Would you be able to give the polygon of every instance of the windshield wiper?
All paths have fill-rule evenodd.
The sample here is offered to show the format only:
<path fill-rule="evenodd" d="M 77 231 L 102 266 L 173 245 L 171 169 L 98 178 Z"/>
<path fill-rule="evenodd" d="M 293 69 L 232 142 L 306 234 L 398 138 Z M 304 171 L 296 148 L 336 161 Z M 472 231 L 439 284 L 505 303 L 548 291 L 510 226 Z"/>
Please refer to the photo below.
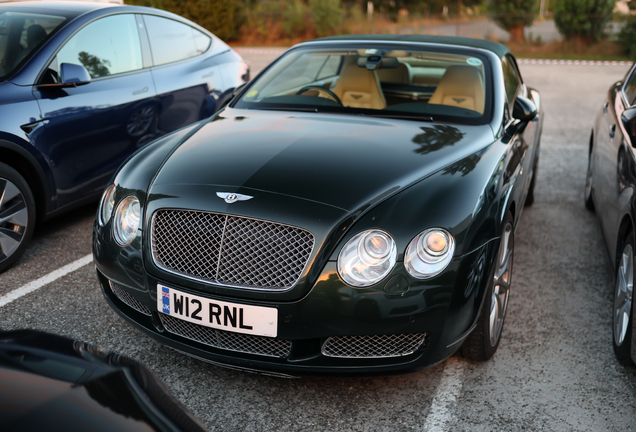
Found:
<path fill-rule="evenodd" d="M 382 113 L 384 114 L 360 114 L 358 115 L 368 117 L 387 118 L 398 119 L 413 120 L 431 122 L 433 122 L 433 117 L 429 116 L 404 115 L 398 114 Z"/>

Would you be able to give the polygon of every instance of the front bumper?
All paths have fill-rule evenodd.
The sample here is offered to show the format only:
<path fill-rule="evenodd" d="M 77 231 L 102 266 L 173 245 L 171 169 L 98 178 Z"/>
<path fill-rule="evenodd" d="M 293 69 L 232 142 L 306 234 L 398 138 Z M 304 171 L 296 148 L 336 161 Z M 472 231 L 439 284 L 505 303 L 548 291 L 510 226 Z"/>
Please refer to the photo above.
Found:
<path fill-rule="evenodd" d="M 481 308 L 492 260 L 499 242 L 495 239 L 474 251 L 455 259 L 441 275 L 426 281 L 411 279 L 400 262 L 380 286 L 362 290 L 352 288 L 342 282 L 338 275 L 335 262 L 328 262 L 309 293 L 299 300 L 291 302 L 276 302 L 269 300 L 222 298 L 156 278 L 145 270 L 141 254 L 130 247 L 116 251 L 96 240 L 93 244 L 98 276 L 106 300 L 122 317 L 153 338 L 168 346 L 200 359 L 229 367 L 289 376 L 306 376 L 321 375 L 340 376 L 390 374 L 413 372 L 436 364 L 452 355 L 472 329 Z M 222 331 L 187 323 L 185 329 L 173 327 L 186 322 L 157 312 L 156 284 L 168 286 L 181 291 L 222 301 L 259 306 L 275 307 L 278 311 L 278 339 L 289 348 L 271 351 L 267 348 L 257 354 L 243 348 L 244 344 L 261 343 L 258 335 L 244 342 L 245 335 Z M 352 357 L 343 354 L 336 356 L 325 355 L 325 344 L 332 338 L 341 337 L 354 343 L 366 343 L 368 336 L 377 335 L 384 337 L 379 343 L 417 335 L 423 335 L 414 350 L 397 351 L 388 356 Z M 113 290 L 111 281 L 118 287 Z"/>

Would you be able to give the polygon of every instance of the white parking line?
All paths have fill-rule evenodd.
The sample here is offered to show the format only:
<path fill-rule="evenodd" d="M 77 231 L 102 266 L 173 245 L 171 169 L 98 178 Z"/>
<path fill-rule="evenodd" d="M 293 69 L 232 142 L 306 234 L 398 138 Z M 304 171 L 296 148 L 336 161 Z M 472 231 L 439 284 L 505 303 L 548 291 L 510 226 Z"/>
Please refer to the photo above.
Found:
<path fill-rule="evenodd" d="M 93 255 L 89 254 L 38 279 L 27 284 L 0 297 L 0 307 L 2 307 L 56 280 L 92 262 Z"/>
<path fill-rule="evenodd" d="M 464 372 L 461 361 L 455 358 L 450 358 L 445 361 L 445 365 L 442 378 L 439 384 L 431 405 L 423 430 L 426 432 L 445 432 L 449 430 L 449 423 L 453 420 L 453 415 L 451 410 L 452 406 L 456 401 L 462 388 L 462 379 Z"/>

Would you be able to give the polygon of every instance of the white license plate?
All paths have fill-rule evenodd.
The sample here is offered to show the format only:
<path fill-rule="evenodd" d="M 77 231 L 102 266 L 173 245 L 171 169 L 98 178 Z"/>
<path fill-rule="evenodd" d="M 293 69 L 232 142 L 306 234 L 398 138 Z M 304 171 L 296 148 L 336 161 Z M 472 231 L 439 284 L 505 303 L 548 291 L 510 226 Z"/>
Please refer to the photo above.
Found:
<path fill-rule="evenodd" d="M 232 303 L 214 300 L 186 293 L 158 284 L 157 289 L 157 305 L 158 311 L 179 319 L 204 326 L 227 331 L 255 335 L 273 337 L 277 337 L 277 323 L 278 309 L 272 308 L 255 306 Z"/>

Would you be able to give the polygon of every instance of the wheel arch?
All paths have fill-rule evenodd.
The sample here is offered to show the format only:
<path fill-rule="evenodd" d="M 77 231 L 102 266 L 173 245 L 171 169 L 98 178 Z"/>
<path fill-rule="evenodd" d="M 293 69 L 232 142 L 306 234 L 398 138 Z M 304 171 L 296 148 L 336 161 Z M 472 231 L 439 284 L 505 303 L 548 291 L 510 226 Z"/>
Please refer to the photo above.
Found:
<path fill-rule="evenodd" d="M 49 210 L 48 206 L 50 194 L 45 175 L 42 169 L 32 155 L 22 148 L 3 140 L 0 140 L 0 160 L 5 164 L 10 166 L 23 176 L 30 188 L 33 194 L 36 206 L 36 220 L 43 220 Z"/>
<path fill-rule="evenodd" d="M 631 214 L 626 214 L 621 221 L 617 233 L 616 249 L 613 262 L 614 271 L 616 268 L 621 251 L 624 241 L 630 233 L 634 233 L 634 225 Z"/>

